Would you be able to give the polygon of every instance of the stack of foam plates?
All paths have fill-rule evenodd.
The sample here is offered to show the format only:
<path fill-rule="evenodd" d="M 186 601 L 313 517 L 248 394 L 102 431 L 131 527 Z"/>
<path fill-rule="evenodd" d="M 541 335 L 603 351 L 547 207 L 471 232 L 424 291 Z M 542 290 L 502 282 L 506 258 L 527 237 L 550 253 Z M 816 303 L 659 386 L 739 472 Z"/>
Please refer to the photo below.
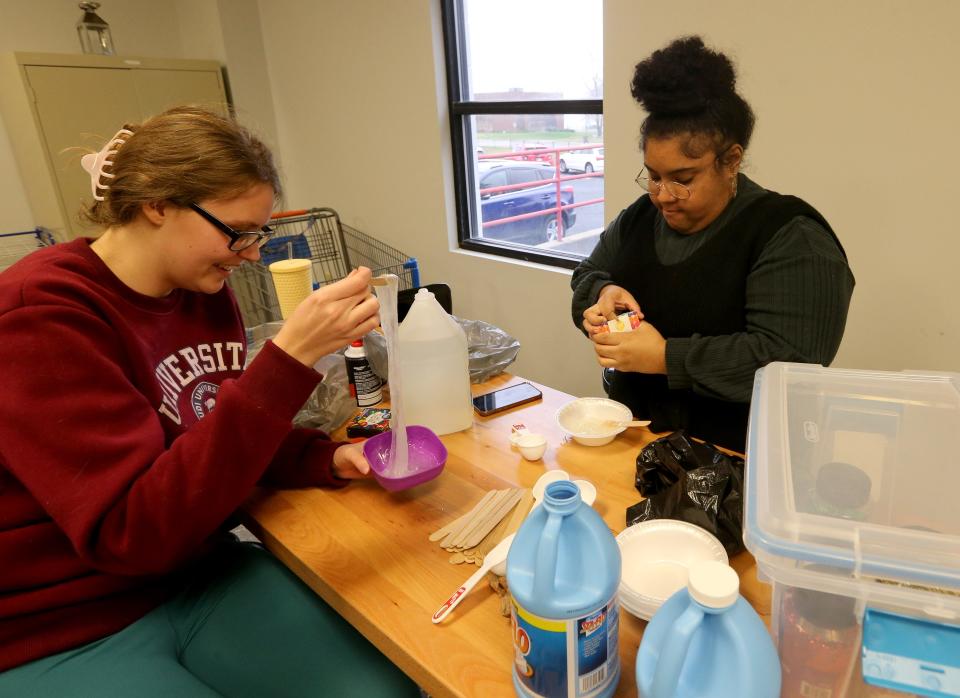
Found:
<path fill-rule="evenodd" d="M 659 519 L 642 522 L 628 527 L 616 537 L 622 556 L 622 572 L 619 594 L 620 604 L 625 610 L 642 619 L 648 620 L 673 593 L 686 586 L 690 566 L 700 560 L 715 560 L 728 564 L 728 557 L 720 541 L 707 531 L 693 524 L 677 520 Z"/>

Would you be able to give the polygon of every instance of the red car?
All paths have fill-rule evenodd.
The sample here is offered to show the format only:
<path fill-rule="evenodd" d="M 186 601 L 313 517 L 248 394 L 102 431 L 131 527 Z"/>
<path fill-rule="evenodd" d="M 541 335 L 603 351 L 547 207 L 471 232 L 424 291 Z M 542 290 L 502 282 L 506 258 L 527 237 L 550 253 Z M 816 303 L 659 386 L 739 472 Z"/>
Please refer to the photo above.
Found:
<path fill-rule="evenodd" d="M 523 153 L 520 157 L 520 159 L 530 161 L 538 161 L 547 163 L 552 165 L 555 164 L 555 153 L 551 152 L 535 152 L 549 149 L 549 146 L 541 145 L 535 145 L 533 146 L 524 146 L 522 149 Z"/>

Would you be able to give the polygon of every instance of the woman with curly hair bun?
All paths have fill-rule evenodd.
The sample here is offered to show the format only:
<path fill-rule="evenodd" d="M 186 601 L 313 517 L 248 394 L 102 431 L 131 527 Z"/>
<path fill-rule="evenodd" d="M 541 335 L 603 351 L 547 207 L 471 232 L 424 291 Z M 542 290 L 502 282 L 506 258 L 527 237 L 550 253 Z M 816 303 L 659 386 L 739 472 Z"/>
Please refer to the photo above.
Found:
<path fill-rule="evenodd" d="M 572 274 L 574 322 L 591 338 L 611 397 L 628 405 L 639 418 L 652 419 L 652 431 L 685 429 L 692 435 L 741 452 L 745 447 L 746 425 L 755 370 L 774 360 L 829 364 L 838 351 L 855 282 L 841 244 L 823 216 L 801 199 L 767 190 L 739 172 L 754 128 L 754 112 L 737 92 L 734 66 L 725 55 L 707 48 L 698 36 L 677 39 L 636 65 L 631 93 L 647 112 L 639 137 L 645 165 L 635 180 L 646 193 L 619 214 L 602 235 L 593 253 Z M 633 332 L 595 332 L 618 314 L 632 309 L 644 320 Z"/>

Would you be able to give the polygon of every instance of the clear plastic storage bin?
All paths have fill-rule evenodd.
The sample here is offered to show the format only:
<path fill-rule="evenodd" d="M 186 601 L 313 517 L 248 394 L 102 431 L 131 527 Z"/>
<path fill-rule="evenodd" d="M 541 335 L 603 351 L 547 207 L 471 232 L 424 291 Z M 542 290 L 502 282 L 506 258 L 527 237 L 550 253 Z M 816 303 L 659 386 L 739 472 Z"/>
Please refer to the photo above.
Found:
<path fill-rule="evenodd" d="M 960 696 L 960 374 L 832 369 L 814 365 L 774 363 L 757 372 L 751 409 L 746 470 L 744 533 L 746 546 L 756 558 L 761 578 L 773 585 L 772 631 L 783 666 L 783 698 L 829 698 L 891 695 Z"/>

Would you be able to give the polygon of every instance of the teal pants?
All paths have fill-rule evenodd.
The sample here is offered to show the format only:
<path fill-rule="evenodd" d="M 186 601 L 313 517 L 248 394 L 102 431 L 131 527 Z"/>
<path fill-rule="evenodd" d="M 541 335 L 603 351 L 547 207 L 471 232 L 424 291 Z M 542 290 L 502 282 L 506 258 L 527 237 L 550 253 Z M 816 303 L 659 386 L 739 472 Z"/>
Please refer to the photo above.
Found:
<path fill-rule="evenodd" d="M 181 698 L 225 696 L 258 698 L 303 697 L 369 698 L 420 697 L 419 689 L 402 672 L 280 563 L 256 544 L 233 543 L 225 546 L 202 568 L 189 587 L 163 605 L 121 631 L 92 643 L 0 673 L 0 697 Z"/>

